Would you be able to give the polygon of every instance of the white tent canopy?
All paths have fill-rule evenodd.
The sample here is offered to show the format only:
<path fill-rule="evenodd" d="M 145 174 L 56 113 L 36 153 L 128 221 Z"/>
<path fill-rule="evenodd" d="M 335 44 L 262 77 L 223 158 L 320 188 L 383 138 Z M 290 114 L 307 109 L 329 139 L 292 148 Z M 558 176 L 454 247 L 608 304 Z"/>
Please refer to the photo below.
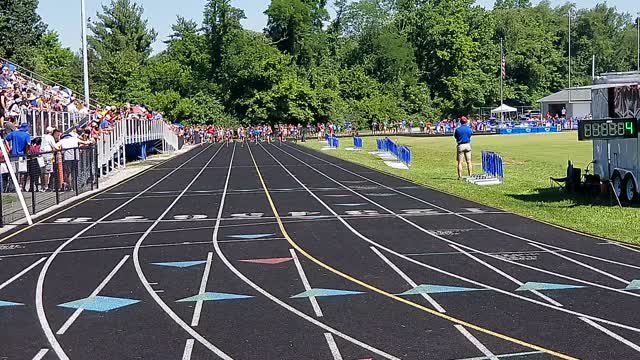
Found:
<path fill-rule="evenodd" d="M 505 104 L 502 104 L 501 106 L 491 111 L 492 114 L 497 114 L 510 113 L 517 112 L 517 109 L 509 106 Z"/>

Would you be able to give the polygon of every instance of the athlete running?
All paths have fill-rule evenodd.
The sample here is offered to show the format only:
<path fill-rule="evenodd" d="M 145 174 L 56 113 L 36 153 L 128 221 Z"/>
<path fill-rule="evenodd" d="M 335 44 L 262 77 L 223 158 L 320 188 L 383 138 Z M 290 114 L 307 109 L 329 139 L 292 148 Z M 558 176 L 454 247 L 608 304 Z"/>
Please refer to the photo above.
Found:
<path fill-rule="evenodd" d="M 231 140 L 232 136 L 232 131 L 229 127 L 229 129 L 225 129 L 225 135 L 224 133 L 225 139 L 226 148 L 227 147 L 229 147 L 229 144 Z"/>
<path fill-rule="evenodd" d="M 239 130 L 239 136 L 241 144 L 241 148 L 242 146 L 244 149 L 246 135 L 245 130 L 242 126 Z"/>

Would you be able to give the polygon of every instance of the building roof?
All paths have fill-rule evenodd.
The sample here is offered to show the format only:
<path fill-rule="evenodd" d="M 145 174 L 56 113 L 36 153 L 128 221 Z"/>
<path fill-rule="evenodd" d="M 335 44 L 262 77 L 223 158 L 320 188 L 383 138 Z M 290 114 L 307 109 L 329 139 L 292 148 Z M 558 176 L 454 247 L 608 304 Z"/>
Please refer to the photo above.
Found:
<path fill-rule="evenodd" d="M 569 89 L 566 89 L 550 95 L 539 100 L 538 102 L 545 103 L 556 103 L 569 102 L 569 92 L 571 92 L 571 102 L 591 102 L 591 86 L 586 86 L 584 87 L 577 87 Z"/>

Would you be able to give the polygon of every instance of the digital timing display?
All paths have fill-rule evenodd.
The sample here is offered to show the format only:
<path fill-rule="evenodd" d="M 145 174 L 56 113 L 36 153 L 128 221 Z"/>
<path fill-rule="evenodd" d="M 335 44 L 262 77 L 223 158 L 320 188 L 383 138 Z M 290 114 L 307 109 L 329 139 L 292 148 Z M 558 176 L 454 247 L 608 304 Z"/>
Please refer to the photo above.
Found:
<path fill-rule="evenodd" d="M 638 119 L 599 119 L 597 120 L 584 120 L 579 123 L 578 136 L 580 141 L 608 139 L 638 138 Z"/>

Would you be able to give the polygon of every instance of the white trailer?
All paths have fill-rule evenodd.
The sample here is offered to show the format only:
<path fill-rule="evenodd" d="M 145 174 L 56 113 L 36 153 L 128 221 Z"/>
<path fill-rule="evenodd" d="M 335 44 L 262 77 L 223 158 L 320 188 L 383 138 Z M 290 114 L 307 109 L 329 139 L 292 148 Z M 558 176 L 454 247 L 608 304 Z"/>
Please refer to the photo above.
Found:
<path fill-rule="evenodd" d="M 594 85 L 592 89 L 592 120 L 582 121 L 579 130 L 579 140 L 593 140 L 593 159 L 594 173 L 599 176 L 602 181 L 610 180 L 616 194 L 622 202 L 629 203 L 638 200 L 638 189 L 640 189 L 640 138 L 638 134 L 640 114 L 640 72 L 616 73 L 604 74 L 594 80 Z"/>

